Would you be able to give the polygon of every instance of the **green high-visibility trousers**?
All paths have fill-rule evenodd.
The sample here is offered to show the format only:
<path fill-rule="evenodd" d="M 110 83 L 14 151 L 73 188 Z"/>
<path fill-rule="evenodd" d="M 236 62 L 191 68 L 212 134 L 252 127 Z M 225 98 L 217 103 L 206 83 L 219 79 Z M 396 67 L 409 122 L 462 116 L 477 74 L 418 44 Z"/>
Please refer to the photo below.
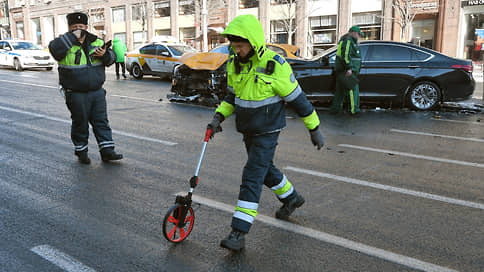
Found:
<path fill-rule="evenodd" d="M 336 88 L 335 92 L 330 109 L 331 112 L 341 112 L 345 99 L 348 103 L 350 114 L 354 114 L 360 111 L 359 104 L 360 106 L 359 89 L 359 85 L 357 84 L 351 89 L 349 90 L 344 87 L 343 83 L 336 79 Z"/>

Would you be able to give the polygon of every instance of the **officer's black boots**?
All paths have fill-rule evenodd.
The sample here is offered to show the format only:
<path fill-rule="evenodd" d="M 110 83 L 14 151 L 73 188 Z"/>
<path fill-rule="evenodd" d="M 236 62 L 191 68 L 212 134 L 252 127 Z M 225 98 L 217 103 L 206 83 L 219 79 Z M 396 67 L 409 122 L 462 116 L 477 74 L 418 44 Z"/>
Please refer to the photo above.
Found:
<path fill-rule="evenodd" d="M 115 152 L 114 149 L 115 148 L 104 148 L 100 150 L 101 158 L 103 162 L 107 162 L 117 160 L 121 160 L 123 157 L 123 155 Z"/>
<path fill-rule="evenodd" d="M 295 209 L 301 206 L 305 203 L 305 199 L 300 195 L 298 193 L 296 196 L 284 203 L 282 207 L 278 210 L 276 212 L 276 218 L 284 220 L 287 220 L 292 213 L 293 213 Z"/>
<path fill-rule="evenodd" d="M 118 80 L 120 79 L 120 75 L 118 73 L 116 76 L 117 81 Z"/>
<path fill-rule="evenodd" d="M 233 229 L 227 238 L 223 239 L 220 244 L 220 246 L 233 251 L 239 251 L 245 247 L 245 236 L 244 238 L 245 233 Z"/>
<path fill-rule="evenodd" d="M 82 151 L 75 151 L 75 155 L 77 156 L 80 163 L 85 164 L 90 164 L 91 161 L 89 157 L 88 156 L 88 151 L 86 150 Z"/>

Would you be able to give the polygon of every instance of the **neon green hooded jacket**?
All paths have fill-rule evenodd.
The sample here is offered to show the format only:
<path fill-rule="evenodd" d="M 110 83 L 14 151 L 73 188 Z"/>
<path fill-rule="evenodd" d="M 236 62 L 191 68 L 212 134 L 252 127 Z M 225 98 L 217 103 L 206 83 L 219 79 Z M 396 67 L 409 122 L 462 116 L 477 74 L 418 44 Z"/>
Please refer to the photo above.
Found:
<path fill-rule="evenodd" d="M 116 62 L 125 62 L 125 54 L 127 50 L 126 46 L 122 41 L 117 38 L 116 37 L 113 41 L 113 50 L 115 53 L 117 57 L 116 60 Z"/>
<path fill-rule="evenodd" d="M 248 40 L 255 54 L 245 63 L 240 62 L 237 55 L 230 55 L 227 65 L 227 77 L 228 93 L 221 105 L 215 110 L 226 118 L 235 112 L 236 116 L 236 126 L 238 131 L 244 134 L 255 135 L 280 131 L 286 125 L 285 116 L 285 102 L 294 108 L 309 130 L 318 128 L 320 121 L 313 107 L 306 98 L 296 79 L 288 62 L 281 56 L 267 48 L 265 44 L 265 38 L 262 26 L 258 19 L 252 15 L 240 15 L 233 19 L 222 34 L 238 36 Z"/>

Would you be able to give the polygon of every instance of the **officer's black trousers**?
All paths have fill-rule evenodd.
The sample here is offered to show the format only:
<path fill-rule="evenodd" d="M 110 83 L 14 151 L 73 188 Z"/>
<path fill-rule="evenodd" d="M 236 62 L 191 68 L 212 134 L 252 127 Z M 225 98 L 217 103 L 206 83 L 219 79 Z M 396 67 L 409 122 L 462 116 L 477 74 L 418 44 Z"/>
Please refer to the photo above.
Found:
<path fill-rule="evenodd" d="M 91 124 L 99 147 L 99 149 L 108 148 L 114 148 L 114 143 L 112 137 L 112 132 L 107 118 L 106 91 L 102 88 L 96 91 L 86 92 L 78 92 L 66 91 L 66 104 L 71 113 L 72 124 L 71 127 L 71 138 L 75 147 L 75 151 L 82 151 L 87 150 L 89 134 L 89 123 Z"/>

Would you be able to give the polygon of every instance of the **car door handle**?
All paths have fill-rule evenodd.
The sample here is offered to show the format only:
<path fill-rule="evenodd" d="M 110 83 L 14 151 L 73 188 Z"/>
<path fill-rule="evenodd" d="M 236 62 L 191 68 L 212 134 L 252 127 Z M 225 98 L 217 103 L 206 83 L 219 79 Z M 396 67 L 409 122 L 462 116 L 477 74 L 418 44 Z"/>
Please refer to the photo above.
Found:
<path fill-rule="evenodd" d="M 416 65 L 409 65 L 408 68 L 415 69 L 416 68 L 420 68 L 420 66 Z"/>

